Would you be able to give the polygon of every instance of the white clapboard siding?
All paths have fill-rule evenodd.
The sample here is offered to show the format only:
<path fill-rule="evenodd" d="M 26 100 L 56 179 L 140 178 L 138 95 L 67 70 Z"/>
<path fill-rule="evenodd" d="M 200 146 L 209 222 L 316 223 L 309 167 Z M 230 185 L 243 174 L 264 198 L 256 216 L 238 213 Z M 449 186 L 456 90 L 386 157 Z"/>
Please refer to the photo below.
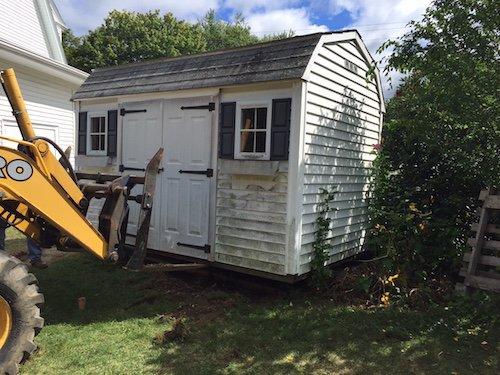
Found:
<path fill-rule="evenodd" d="M 36 5 L 34 0 L 0 0 L 0 38 L 23 49 L 33 52 L 45 57 L 49 57 L 49 52 L 43 30 L 37 12 Z"/>
<path fill-rule="evenodd" d="M 369 69 L 369 64 L 364 56 L 352 42 L 345 41 L 323 45 L 314 59 L 307 87 L 305 115 L 304 176 L 302 220 L 302 241 L 298 267 L 299 274 L 309 271 L 316 228 L 315 224 L 322 199 L 320 195 L 320 188 L 338 191 L 332 204 L 334 211 L 328 214 L 332 220 L 327 238 L 331 246 L 330 255 L 330 262 L 337 261 L 360 251 L 364 242 L 367 226 L 368 193 L 372 164 L 375 157 L 373 146 L 379 143 L 380 127 L 380 100 L 376 80 L 366 81 L 366 74 Z"/>
<path fill-rule="evenodd" d="M 216 221 L 216 261 L 241 267 L 278 274 L 285 274 L 285 266 L 286 228 L 287 212 L 287 171 L 286 162 L 282 162 L 276 173 L 269 180 L 269 175 L 261 179 L 257 176 L 249 176 L 247 184 L 241 177 L 233 179 L 233 174 L 226 174 L 219 169 L 218 178 Z"/>
<path fill-rule="evenodd" d="M 72 92 L 71 88 L 65 86 L 56 81 L 32 71 L 26 69 L 16 68 L 16 73 L 27 107 L 30 116 L 37 135 L 48 137 L 54 140 L 60 147 L 64 151 L 68 146 L 72 146 L 71 162 L 74 163 L 75 117 L 72 103 L 70 99 Z M 12 115 L 12 110 L 3 91 L 0 91 L 0 115 L 1 135 L 22 139 L 16 123 L 15 119 Z M 0 66 L 11 66 L 6 62 L 0 61 Z"/>

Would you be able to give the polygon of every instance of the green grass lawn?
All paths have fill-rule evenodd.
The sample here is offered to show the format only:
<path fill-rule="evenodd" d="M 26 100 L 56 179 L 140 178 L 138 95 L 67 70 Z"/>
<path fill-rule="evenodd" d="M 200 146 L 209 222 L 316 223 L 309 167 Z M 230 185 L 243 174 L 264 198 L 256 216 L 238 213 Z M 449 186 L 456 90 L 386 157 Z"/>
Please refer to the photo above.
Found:
<path fill-rule="evenodd" d="M 444 306 L 431 306 L 425 312 L 394 308 L 366 308 L 339 304 L 326 296 L 318 296 L 305 288 L 271 291 L 263 285 L 262 292 L 232 286 L 228 281 L 222 282 L 208 274 L 167 274 L 133 273 L 97 261 L 85 254 L 72 254 L 52 264 L 48 269 L 36 272 L 47 301 L 43 313 L 47 323 L 37 340 L 41 350 L 21 368 L 23 374 L 338 374 L 405 374 L 409 373 L 432 374 L 500 374 L 499 355 L 499 299 L 494 297 L 469 300 L 458 298 Z M 86 297 L 86 310 L 78 310 L 77 298 Z M 174 334 L 167 332 L 175 327 Z"/>

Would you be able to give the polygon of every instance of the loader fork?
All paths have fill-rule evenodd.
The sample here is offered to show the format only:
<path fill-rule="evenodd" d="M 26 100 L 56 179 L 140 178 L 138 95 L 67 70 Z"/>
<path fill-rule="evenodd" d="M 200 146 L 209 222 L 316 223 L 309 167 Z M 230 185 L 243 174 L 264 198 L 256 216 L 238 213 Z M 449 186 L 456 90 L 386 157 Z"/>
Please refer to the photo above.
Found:
<path fill-rule="evenodd" d="M 146 254 L 149 233 L 149 229 L 152 213 L 154 193 L 155 193 L 156 181 L 159 169 L 159 166 L 162 159 L 163 150 L 161 149 L 149 162 L 146 168 L 145 174 L 145 178 L 142 196 L 140 198 L 140 210 L 138 224 L 138 230 L 135 243 L 134 251 L 130 259 L 127 264 L 127 268 L 134 271 L 138 271 L 142 268 Z"/>

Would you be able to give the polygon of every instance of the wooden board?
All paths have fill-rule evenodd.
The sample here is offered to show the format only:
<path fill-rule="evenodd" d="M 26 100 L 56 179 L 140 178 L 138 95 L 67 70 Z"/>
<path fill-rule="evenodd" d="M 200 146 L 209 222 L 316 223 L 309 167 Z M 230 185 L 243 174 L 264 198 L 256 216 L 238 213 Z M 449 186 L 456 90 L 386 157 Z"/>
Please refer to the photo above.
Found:
<path fill-rule="evenodd" d="M 500 249 L 500 241 L 494 240 L 485 240 L 483 243 L 482 249 L 492 250 L 499 251 Z M 472 247 L 476 246 L 476 239 L 474 238 L 470 238 L 466 243 Z"/>
<path fill-rule="evenodd" d="M 491 209 L 495 209 L 496 210 L 500 209 L 500 195 L 489 195 L 485 200 L 483 204 L 483 208 Z"/>
<path fill-rule="evenodd" d="M 481 255 L 478 259 L 478 264 L 496 267 L 500 267 L 500 258 L 498 257 L 493 256 Z M 471 257 L 471 253 L 466 253 L 464 256 L 464 260 L 465 262 L 469 262 Z"/>
<path fill-rule="evenodd" d="M 500 279 L 492 278 L 489 274 L 488 276 L 472 275 L 469 280 L 469 287 L 485 290 L 491 291 L 499 293 L 500 291 Z M 467 271 L 465 270 L 460 272 L 460 275 L 465 277 Z"/>
<path fill-rule="evenodd" d="M 167 263 L 161 263 L 157 264 L 149 264 L 143 267 L 143 271 L 150 272 L 171 272 L 186 271 L 190 271 L 209 267 L 209 264 L 199 263 L 181 263 L 177 264 Z"/>
<path fill-rule="evenodd" d="M 488 224 L 486 228 L 485 232 L 489 234 L 500 234 L 500 224 Z M 472 232 L 476 232 L 477 231 L 479 227 L 479 223 L 473 223 L 471 227 Z"/>
<path fill-rule="evenodd" d="M 465 267 L 460 270 L 460 275 L 464 277 L 464 286 L 466 291 L 469 292 L 473 289 L 480 289 L 497 292 L 500 292 L 500 274 L 497 269 L 500 267 L 500 240 L 497 240 L 497 236 L 500 232 L 500 225 L 491 223 L 490 220 L 495 217 L 500 209 L 500 196 L 494 188 L 488 188 L 480 192 L 479 201 L 483 201 L 482 206 L 478 210 L 479 218 L 479 222 L 472 224 L 471 231 L 475 233 L 475 237 L 468 240 L 466 243 L 472 247 L 472 251 L 468 253 L 464 254 Z M 484 250 L 493 251 L 495 255 L 487 254 L 482 253 Z"/>

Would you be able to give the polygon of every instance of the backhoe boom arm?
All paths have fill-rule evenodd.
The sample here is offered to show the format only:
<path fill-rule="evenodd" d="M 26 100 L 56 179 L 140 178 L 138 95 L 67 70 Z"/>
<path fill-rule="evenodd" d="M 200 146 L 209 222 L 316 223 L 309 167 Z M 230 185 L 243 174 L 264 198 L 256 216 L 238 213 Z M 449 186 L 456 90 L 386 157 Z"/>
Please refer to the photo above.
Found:
<path fill-rule="evenodd" d="M 2 195 L 0 203 L 0 216 L 40 244 L 51 245 L 56 243 L 47 243 L 47 238 L 50 234 L 59 239 L 65 235 L 86 250 L 103 259 L 108 257 L 108 242 L 84 216 L 88 202 L 73 177 L 74 173 L 69 173 L 50 150 L 49 144 L 46 139 L 37 138 L 35 133 L 13 69 L 8 69 L 0 72 L 1 82 L 8 98 L 24 141 L 0 137 L 18 143 L 18 151 L 5 146 L 0 146 L 0 191 Z"/>

